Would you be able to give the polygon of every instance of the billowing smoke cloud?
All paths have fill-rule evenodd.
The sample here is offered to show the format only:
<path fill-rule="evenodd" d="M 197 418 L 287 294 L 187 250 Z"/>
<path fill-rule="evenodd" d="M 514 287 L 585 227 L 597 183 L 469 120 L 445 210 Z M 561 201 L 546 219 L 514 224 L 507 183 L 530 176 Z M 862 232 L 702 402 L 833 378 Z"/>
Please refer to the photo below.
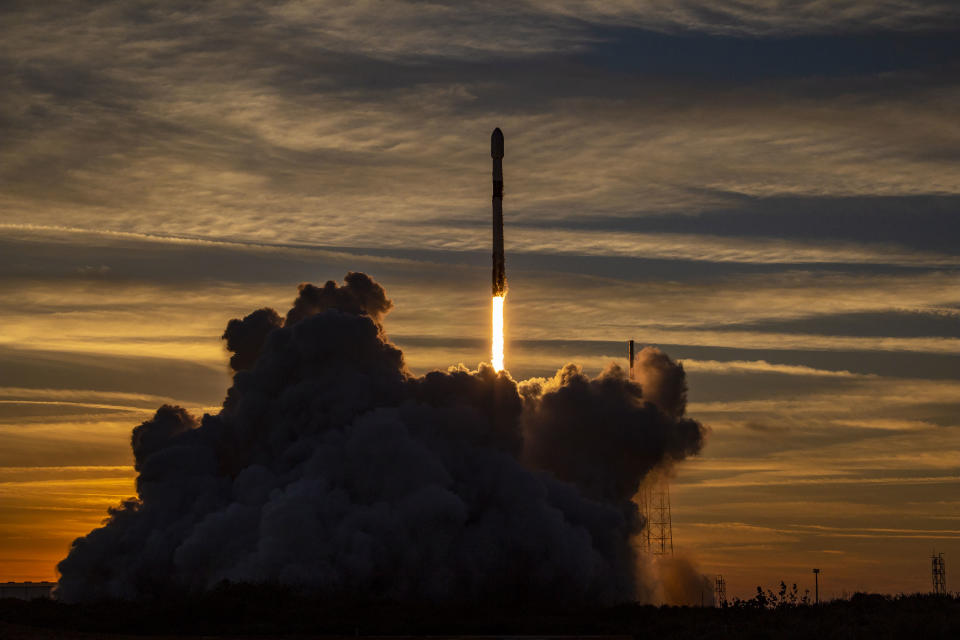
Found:
<path fill-rule="evenodd" d="M 226 348 L 234 354 L 230 359 L 230 365 L 234 371 L 250 368 L 255 362 L 268 334 L 273 330 L 283 325 L 283 320 L 275 310 L 270 308 L 261 308 L 240 319 L 234 319 L 230 320 L 222 337 L 226 342 Z"/>
<path fill-rule="evenodd" d="M 253 312 L 242 319 L 231 319 L 222 337 L 226 342 L 227 349 L 233 353 L 229 363 L 235 371 L 250 368 L 256 360 L 268 334 L 273 330 L 284 325 L 292 325 L 304 318 L 333 308 L 355 315 L 365 315 L 371 318 L 382 332 L 382 318 L 392 307 L 392 303 L 381 286 L 364 273 L 350 272 L 345 276 L 345 286 L 338 286 L 336 282 L 330 280 L 321 288 L 308 283 L 301 284 L 298 289 L 299 294 L 284 320 L 276 311 L 270 308 L 263 308 Z"/>
<path fill-rule="evenodd" d="M 591 497 L 612 503 L 628 503 L 649 471 L 665 460 L 680 460 L 699 451 L 703 444 L 703 427 L 696 421 L 664 412 L 655 404 L 644 399 L 641 386 L 633 383 L 619 366 L 612 364 L 595 379 L 588 378 L 576 365 L 568 364 L 549 381 L 534 380 L 521 384 L 521 392 L 528 401 L 522 419 L 524 440 L 523 460 L 532 467 L 544 469 L 561 479 L 575 484 Z M 684 385 L 682 373 L 675 381 Z"/>
<path fill-rule="evenodd" d="M 339 286 L 333 281 L 328 281 L 322 289 L 307 283 L 299 285 L 299 294 L 286 317 L 286 324 L 291 325 L 309 316 L 331 309 L 337 309 L 346 313 L 369 316 L 381 328 L 383 316 L 392 308 L 393 304 L 386 296 L 384 289 L 367 275 L 359 272 L 349 272 L 345 278 L 345 286 Z"/>
<path fill-rule="evenodd" d="M 196 418 L 180 407 L 164 406 L 132 432 L 138 496 L 111 510 L 105 525 L 76 540 L 60 566 L 59 597 L 69 601 L 148 597 L 201 592 L 224 582 L 284 584 L 339 598 L 441 603 L 484 602 L 612 603 L 634 599 L 638 593 L 637 560 L 631 540 L 644 525 L 631 498 L 649 471 L 700 451 L 705 428 L 684 416 L 682 402 L 649 402 L 639 386 L 613 365 L 593 380 L 569 364 L 552 379 L 519 383 L 483 364 L 474 372 L 461 366 L 416 377 L 406 369 L 401 351 L 386 339 L 381 321 L 392 305 L 381 286 L 362 273 L 350 273 L 345 284 L 303 285 L 286 318 L 266 308 L 229 323 L 224 335 L 236 373 L 220 413 Z M 663 355 L 655 366 L 675 374 L 656 377 L 658 399 L 684 397 L 683 373 Z"/>
<path fill-rule="evenodd" d="M 655 405 L 662 411 L 670 416 L 681 417 L 686 412 L 687 390 L 683 365 L 672 361 L 667 354 L 655 347 L 647 346 L 640 351 L 634 364 L 634 379 L 642 386 L 644 399 Z"/>

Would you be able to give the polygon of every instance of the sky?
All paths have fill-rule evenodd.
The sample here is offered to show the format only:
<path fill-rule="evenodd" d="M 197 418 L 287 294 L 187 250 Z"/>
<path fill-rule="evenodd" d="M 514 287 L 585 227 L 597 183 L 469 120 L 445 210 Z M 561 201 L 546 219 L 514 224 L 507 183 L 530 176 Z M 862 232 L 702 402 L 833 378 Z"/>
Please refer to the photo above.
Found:
<path fill-rule="evenodd" d="M 949 570 L 960 561 L 960 14 L 955 2 L 888 0 L 664 0 L 502 3 L 250 1 L 5 3 L 0 16 L 0 580 L 51 580 L 72 539 L 96 526 L 120 499 L 135 494 L 129 431 L 165 402 L 215 412 L 230 382 L 222 335 L 226 322 L 265 305 L 287 310 L 300 282 L 320 283 L 362 270 L 383 284 L 395 305 L 385 329 L 416 373 L 489 359 L 490 130 L 499 125 L 506 137 L 504 214 L 508 280 L 506 365 L 516 379 L 548 375 L 570 360 L 595 373 L 612 360 L 625 364 L 627 339 L 658 346 L 682 362 L 689 376 L 689 413 L 712 429 L 703 455 L 677 466 L 671 485 L 674 545 L 709 575 L 723 574 L 731 597 L 784 581 L 812 589 L 811 567 L 821 567 L 822 594 L 929 591 L 931 551 L 944 552 Z"/>

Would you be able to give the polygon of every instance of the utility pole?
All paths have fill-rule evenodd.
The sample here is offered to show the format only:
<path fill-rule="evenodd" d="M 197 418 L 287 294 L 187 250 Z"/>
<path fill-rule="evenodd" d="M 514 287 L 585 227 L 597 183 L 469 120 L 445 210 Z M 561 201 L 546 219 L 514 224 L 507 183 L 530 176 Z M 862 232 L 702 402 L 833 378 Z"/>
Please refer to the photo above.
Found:
<path fill-rule="evenodd" d="M 812 570 L 815 577 L 815 603 L 819 605 L 819 584 L 818 580 L 820 569 L 818 568 L 813 568 Z"/>

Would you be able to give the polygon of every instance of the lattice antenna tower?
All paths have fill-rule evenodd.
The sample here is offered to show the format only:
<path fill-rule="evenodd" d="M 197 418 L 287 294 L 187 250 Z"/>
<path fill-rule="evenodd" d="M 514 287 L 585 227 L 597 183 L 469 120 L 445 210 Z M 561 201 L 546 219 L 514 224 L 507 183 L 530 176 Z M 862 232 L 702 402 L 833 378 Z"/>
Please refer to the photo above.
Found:
<path fill-rule="evenodd" d="M 715 580 L 715 606 L 725 608 L 727 605 L 725 578 L 721 575 L 716 575 Z"/>
<path fill-rule="evenodd" d="M 647 524 L 642 535 L 642 543 L 646 552 L 656 555 L 673 555 L 672 522 L 669 483 L 665 477 L 661 476 L 650 483 L 645 483 L 640 492 L 640 507 Z M 634 340 L 628 340 L 628 376 L 632 381 L 635 376 L 634 372 L 635 358 L 635 344 Z"/>
<path fill-rule="evenodd" d="M 932 572 L 933 593 L 939 595 L 946 595 L 945 561 L 942 553 L 933 553 L 931 557 Z"/>

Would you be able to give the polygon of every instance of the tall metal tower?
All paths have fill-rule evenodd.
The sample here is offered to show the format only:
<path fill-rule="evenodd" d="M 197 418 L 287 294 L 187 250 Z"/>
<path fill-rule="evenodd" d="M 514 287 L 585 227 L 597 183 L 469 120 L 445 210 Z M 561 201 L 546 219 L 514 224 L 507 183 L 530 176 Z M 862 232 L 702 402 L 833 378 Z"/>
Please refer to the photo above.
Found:
<path fill-rule="evenodd" d="M 647 519 L 647 551 L 655 555 L 673 555 L 672 524 L 669 485 L 665 478 L 658 478 L 653 486 L 648 487 L 643 490 L 644 513 Z"/>
<path fill-rule="evenodd" d="M 945 562 L 942 552 L 932 554 L 931 558 L 932 564 L 932 573 L 933 593 L 939 595 L 946 595 Z"/>
<path fill-rule="evenodd" d="M 672 520 L 669 487 L 667 479 L 662 476 L 657 478 L 652 482 L 644 484 L 639 493 L 641 511 L 647 523 L 642 538 L 644 550 L 655 555 L 673 555 Z M 635 342 L 629 339 L 628 344 L 629 379 L 634 380 L 635 350 Z"/>
<path fill-rule="evenodd" d="M 716 575 L 715 580 L 715 603 L 716 607 L 726 608 L 727 604 L 725 582 L 723 575 Z"/>

